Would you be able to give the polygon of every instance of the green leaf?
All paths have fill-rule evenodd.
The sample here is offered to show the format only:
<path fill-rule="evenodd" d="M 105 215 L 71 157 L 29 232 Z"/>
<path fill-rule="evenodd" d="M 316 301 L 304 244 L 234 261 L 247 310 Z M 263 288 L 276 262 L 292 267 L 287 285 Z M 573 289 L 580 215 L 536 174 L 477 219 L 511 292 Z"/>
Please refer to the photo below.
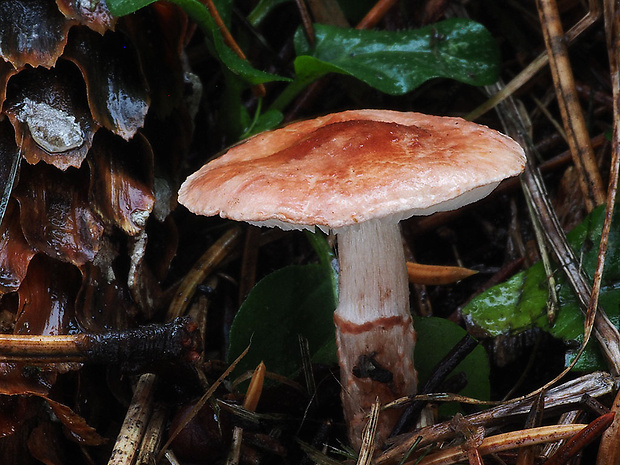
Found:
<path fill-rule="evenodd" d="M 554 324 L 550 325 L 546 317 L 547 281 L 542 264 L 538 263 L 516 275 L 507 281 L 488 290 L 471 301 L 463 310 L 463 315 L 470 326 L 491 336 L 502 334 L 514 334 L 533 327 L 538 327 L 555 337 L 571 343 L 573 347 L 579 345 L 583 339 L 584 318 L 576 298 L 569 284 L 561 273 L 556 274 L 560 308 Z M 612 322 L 617 326 L 620 303 L 620 230 L 618 226 L 619 213 L 615 213 L 608 244 L 608 249 L 599 302 Z M 596 268 L 598 249 L 605 213 L 605 206 L 596 209 L 579 225 L 566 236 L 569 243 L 581 261 L 581 266 L 588 276 L 593 276 Z M 604 368 L 604 363 L 596 344 L 590 343 L 574 369 L 581 370 L 591 370 Z M 566 363 L 570 363 L 575 354 L 572 348 L 567 354 Z"/>
<path fill-rule="evenodd" d="M 208 39 L 211 51 L 232 72 L 240 76 L 251 85 L 275 81 L 289 81 L 290 79 L 255 69 L 247 61 L 240 58 L 225 44 L 218 27 L 205 6 L 198 0 L 170 0 L 180 6 L 190 18 L 194 20 Z M 154 2 L 154 0 L 107 0 L 106 2 L 111 13 L 115 16 L 123 16 L 134 12 Z"/>
<path fill-rule="evenodd" d="M 289 266 L 275 272 L 262 279 L 252 290 L 235 317 L 230 331 L 229 360 L 233 360 L 251 343 L 250 350 L 240 363 L 237 370 L 253 370 L 261 360 L 265 362 L 267 369 L 285 376 L 293 376 L 300 370 L 301 362 L 298 335 L 303 335 L 308 341 L 311 355 L 319 352 L 322 362 L 330 361 L 335 362 L 335 351 L 331 355 L 324 352 L 334 338 L 333 314 L 336 304 L 330 271 L 321 263 L 301 266 Z"/>
<path fill-rule="evenodd" d="M 240 139 L 244 139 L 256 134 L 273 129 L 281 123 L 283 119 L 283 115 L 280 111 L 271 109 L 263 113 L 261 113 L 258 109 L 252 121 L 248 123 L 246 128 Z"/>
<path fill-rule="evenodd" d="M 306 235 L 318 256 L 319 263 L 301 266 L 289 266 L 270 274 L 258 283 L 252 290 L 236 315 L 230 330 L 229 360 L 234 360 L 251 343 L 251 349 L 238 366 L 237 371 L 253 370 L 260 361 L 264 361 L 268 370 L 287 376 L 294 376 L 299 370 L 301 364 L 298 334 L 304 336 L 308 342 L 313 362 L 327 364 L 337 363 L 333 313 L 337 304 L 337 273 L 334 264 L 336 258 L 324 235 L 320 232 L 314 233 L 306 231 Z"/>
<path fill-rule="evenodd" d="M 108 8 L 112 15 L 118 17 L 127 15 L 132 13 L 138 10 L 155 2 L 157 0 L 106 0 L 106 4 Z"/>
<path fill-rule="evenodd" d="M 414 322 L 418 339 L 416 343 L 414 361 L 418 372 L 419 384 L 423 385 L 430 375 L 434 368 L 467 333 L 463 328 L 446 319 L 434 317 L 417 317 Z M 473 398 L 485 400 L 490 399 L 490 383 L 489 378 L 490 370 L 488 358 L 486 352 L 482 346 L 478 346 L 456 367 L 452 375 L 464 371 L 467 375 L 467 386 L 459 393 Z M 449 416 L 452 412 L 445 409 L 441 413 Z"/>
<path fill-rule="evenodd" d="M 260 0 L 250 14 L 248 15 L 247 20 L 253 27 L 258 27 L 260 24 L 275 7 L 281 4 L 292 0 Z"/>
<path fill-rule="evenodd" d="M 483 331 L 486 336 L 495 337 L 504 334 L 517 333 L 530 328 L 542 318 L 546 318 L 545 310 L 548 293 L 544 286 L 545 275 L 543 265 L 539 263 L 525 271 L 520 272 L 502 284 L 491 288 L 471 301 L 463 310 L 463 314 L 467 321 L 476 328 L 477 332 Z"/>
<path fill-rule="evenodd" d="M 499 52 L 495 40 L 483 26 L 471 20 L 460 18 L 453 18 L 417 30 L 392 31 L 344 29 L 326 25 L 315 24 L 315 48 L 311 47 L 302 31 L 298 31 L 295 37 L 295 45 L 298 56 L 294 63 L 298 79 L 305 80 L 333 72 L 351 75 L 388 94 L 399 95 L 411 91 L 429 79 L 440 77 L 450 78 L 473 85 L 487 85 L 497 81 L 499 68 Z"/>

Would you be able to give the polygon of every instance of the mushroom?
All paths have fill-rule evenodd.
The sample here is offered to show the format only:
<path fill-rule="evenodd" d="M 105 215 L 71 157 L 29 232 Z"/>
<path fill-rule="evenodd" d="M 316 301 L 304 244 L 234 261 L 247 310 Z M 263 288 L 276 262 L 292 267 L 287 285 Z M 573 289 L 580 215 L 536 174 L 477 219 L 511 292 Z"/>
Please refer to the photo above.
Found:
<path fill-rule="evenodd" d="M 263 226 L 278 226 L 284 229 L 317 228 L 335 231 L 338 239 L 339 275 L 339 303 L 334 315 L 342 389 L 342 400 L 349 437 L 353 446 L 359 448 L 362 430 L 371 405 L 378 398 L 382 404 L 416 393 L 416 374 L 413 361 L 415 337 L 410 310 L 406 263 L 398 222 L 414 215 L 428 215 L 435 212 L 455 209 L 486 196 L 505 178 L 517 175 L 523 170 L 525 158 L 522 148 L 510 138 L 492 129 L 457 118 L 382 110 L 357 110 L 331 114 L 311 120 L 296 122 L 279 129 L 259 134 L 233 147 L 189 177 L 179 190 L 179 201 L 195 214 L 213 215 Z M 399 414 L 393 410 L 381 413 L 376 439 L 378 445 L 387 437 Z"/>

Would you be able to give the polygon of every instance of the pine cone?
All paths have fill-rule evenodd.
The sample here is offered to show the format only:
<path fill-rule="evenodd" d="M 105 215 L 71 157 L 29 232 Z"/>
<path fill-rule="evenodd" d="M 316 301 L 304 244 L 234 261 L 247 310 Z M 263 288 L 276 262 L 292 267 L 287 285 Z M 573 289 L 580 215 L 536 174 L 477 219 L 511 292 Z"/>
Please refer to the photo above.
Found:
<path fill-rule="evenodd" d="M 53 335 L 119 329 L 152 319 L 161 301 L 160 286 L 174 253 L 174 228 L 168 215 L 174 206 L 179 160 L 187 149 L 188 139 L 178 137 L 179 132 L 186 135 L 192 121 L 185 104 L 187 70 L 182 53 L 190 32 L 186 16 L 174 5 L 157 3 L 125 18 L 113 18 L 103 0 L 3 0 L 0 4 L 0 212 L 0 328 L 4 333 Z M 0 363 L 0 394 L 34 394 L 47 397 L 61 370 L 76 366 L 50 366 L 43 370 L 27 370 L 24 365 Z M 0 436 L 42 413 L 22 400 L 0 396 Z M 153 230 L 157 235 L 168 234 L 169 249 L 153 251 L 148 239 Z M 89 437 L 82 431 L 70 430 L 74 436 Z M 28 415 L 13 414 L 24 407 Z"/>

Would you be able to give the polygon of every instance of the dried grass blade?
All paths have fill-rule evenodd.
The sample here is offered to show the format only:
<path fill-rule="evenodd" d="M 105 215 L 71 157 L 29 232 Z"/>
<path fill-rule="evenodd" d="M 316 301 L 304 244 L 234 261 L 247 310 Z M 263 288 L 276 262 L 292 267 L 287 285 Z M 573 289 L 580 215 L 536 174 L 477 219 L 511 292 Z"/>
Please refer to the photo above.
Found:
<path fill-rule="evenodd" d="M 512 98 L 508 98 L 501 105 L 498 113 L 507 133 L 517 140 L 526 150 L 529 158 L 525 170 L 520 179 L 526 200 L 534 205 L 534 211 L 544 233 L 545 238 L 550 245 L 559 267 L 565 274 L 579 302 L 581 309 L 585 314 L 590 303 L 592 288 L 567 240 L 552 206 L 540 173 L 531 160 L 534 149 L 531 139 L 527 135 L 524 124 L 517 109 L 516 104 Z M 594 321 L 594 333 L 613 373 L 620 374 L 620 333 L 604 312 L 597 312 Z M 568 372 L 568 368 L 543 389 L 554 383 Z M 587 342 L 588 331 L 586 328 L 581 351 Z M 498 84 L 492 88 L 487 89 L 499 89 L 502 84 Z"/>
<path fill-rule="evenodd" d="M 160 451 L 157 458 L 156 463 L 159 463 L 168 448 L 180 432 L 199 411 L 206 403 L 223 381 L 227 378 L 237 365 L 245 356 L 248 352 L 250 347 L 249 345 L 239 356 L 212 385 L 205 393 L 195 405 L 192 410 L 183 421 L 181 421 L 175 430 L 170 432 L 168 439 Z"/>
<path fill-rule="evenodd" d="M 133 397 L 118 437 L 107 465 L 131 465 L 138 451 L 138 447 L 144 435 L 152 411 L 153 403 L 152 392 L 156 379 L 156 375 L 148 373 L 141 376 L 136 386 Z"/>
<path fill-rule="evenodd" d="M 594 398 L 610 393 L 615 387 L 615 380 L 610 374 L 602 372 L 595 372 L 567 382 L 546 392 L 544 396 L 545 407 L 549 409 L 560 408 L 566 408 L 572 405 L 577 405 L 585 392 Z M 443 441 L 453 437 L 455 433 L 449 421 L 426 427 L 409 434 L 404 434 L 394 439 L 394 444 L 382 454 L 375 459 L 375 465 L 384 465 L 398 462 L 402 456 L 407 453 L 412 446 L 417 443 L 419 447 L 423 447 L 434 442 Z M 530 397 L 526 399 L 517 399 L 465 417 L 473 425 L 491 425 L 501 419 L 518 415 L 525 415 L 530 411 L 534 398 Z"/>
<path fill-rule="evenodd" d="M 534 445 L 571 437 L 588 426 L 584 424 L 576 424 L 574 425 L 556 425 L 540 427 L 501 434 L 484 439 L 481 445 L 478 449 L 480 454 L 484 455 L 496 453 L 521 447 Z M 467 451 L 461 446 L 456 446 L 428 456 L 418 462 L 418 465 L 447 465 L 468 459 L 467 458 Z M 413 465 L 417 462 L 413 461 L 406 465 Z"/>
<path fill-rule="evenodd" d="M 185 277 L 179 286 L 169 308 L 167 317 L 168 321 L 183 315 L 197 287 L 230 252 L 234 248 L 238 245 L 241 237 L 241 227 L 233 227 L 220 237 L 203 255 L 198 261 L 194 267 Z"/>
<path fill-rule="evenodd" d="M 620 144 L 620 109 L 619 105 L 620 91 L 620 66 L 618 54 L 620 50 L 620 11 L 616 1 L 606 0 L 604 4 L 604 10 L 607 44 L 609 56 L 613 96 L 614 126 L 612 146 L 612 163 L 610 179 L 615 179 L 617 184 Z M 620 416 L 616 415 L 613 422 L 602 436 L 597 459 L 597 465 L 611 465 L 620 463 Z M 612 410 L 617 413 L 620 409 L 620 391 L 615 399 Z M 614 189 L 614 201 L 616 193 Z M 608 197 L 612 196 L 610 191 Z M 607 214 L 606 223 L 609 218 Z"/>
<path fill-rule="evenodd" d="M 537 0 L 541 25 L 545 41 L 557 97 L 565 129 L 575 166 L 579 174 L 580 187 L 584 195 L 588 211 L 603 203 L 605 198 L 603 185 L 589 137 L 584 116 L 580 105 L 572 72 L 563 30 L 557 5 L 555 0 Z"/>
<path fill-rule="evenodd" d="M 609 426 L 613 421 L 615 413 L 609 413 L 600 416 L 568 440 L 550 459 L 545 462 L 546 465 L 562 465 L 568 462 L 579 453 L 582 449 L 600 436 Z"/>
<path fill-rule="evenodd" d="M 362 435 L 362 443 L 356 465 L 370 465 L 374 454 L 375 446 L 375 438 L 381 406 L 379 399 L 378 399 L 372 404 L 367 424 L 364 428 Z"/>

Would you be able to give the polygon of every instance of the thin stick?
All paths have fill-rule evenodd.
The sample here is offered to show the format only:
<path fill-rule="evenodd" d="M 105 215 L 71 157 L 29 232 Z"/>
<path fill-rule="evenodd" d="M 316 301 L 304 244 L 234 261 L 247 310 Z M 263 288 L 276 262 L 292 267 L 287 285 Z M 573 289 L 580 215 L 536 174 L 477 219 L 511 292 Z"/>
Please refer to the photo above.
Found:
<path fill-rule="evenodd" d="M 599 437 L 610 425 L 613 421 L 615 413 L 609 413 L 600 416 L 590 423 L 581 431 L 576 434 L 567 441 L 551 458 L 544 463 L 547 465 L 562 465 L 568 463 L 585 447 Z"/>
<path fill-rule="evenodd" d="M 188 318 L 181 318 L 169 323 L 148 325 L 133 329 L 120 331 L 111 331 L 99 334 L 86 334 L 45 336 L 41 335 L 0 335 L 0 361 L 17 361 L 35 363 L 75 362 L 108 364 L 149 362 L 153 360 L 181 360 L 193 361 L 198 355 L 197 327 Z"/>
<path fill-rule="evenodd" d="M 610 187 L 608 194 L 608 206 L 606 214 L 604 227 L 611 222 L 611 215 L 609 211 L 609 203 L 615 202 L 618 172 L 618 162 L 620 147 L 620 104 L 618 100 L 620 96 L 620 66 L 618 55 L 620 48 L 620 18 L 617 3 L 608 0 L 604 2 L 605 14 L 605 22 L 607 43 L 610 65 L 613 98 L 614 120 L 614 126 L 612 146 L 612 161 L 610 177 L 610 185 L 615 179 L 613 198 L 610 202 L 612 188 Z M 620 462 L 620 414 L 620 392 L 615 399 L 612 409 L 616 414 L 614 421 L 609 429 L 605 431 L 601 440 L 597 461 L 597 465 L 612 465 Z M 593 291 L 592 301 L 599 289 L 600 283 Z M 598 274 L 599 262 L 597 264 L 597 276 Z M 595 275 L 595 284 L 597 283 Z"/>
<path fill-rule="evenodd" d="M 571 68 L 568 52 L 557 6 L 555 0 L 537 0 L 541 24 L 549 58 L 550 66 L 555 87 L 557 99 L 575 166 L 579 174 L 580 187 L 584 195 L 587 210 L 591 211 L 594 207 L 603 203 L 605 198 L 603 185 L 589 137 L 584 116 L 578 98 L 573 74 Z"/>
<path fill-rule="evenodd" d="M 597 397 L 610 393 L 614 388 L 615 382 L 613 377 L 607 373 L 597 372 L 567 382 L 549 390 L 544 395 L 545 409 L 564 408 L 578 404 L 584 393 Z M 375 459 L 375 465 L 383 465 L 396 463 L 416 442 L 420 448 L 434 442 L 443 441 L 453 437 L 455 433 L 450 421 L 426 427 L 412 433 L 394 439 L 399 441 Z M 530 410 L 535 397 L 510 401 L 483 411 L 466 416 L 465 419 L 474 426 L 483 425 L 487 426 L 517 415 L 526 415 Z"/>
<path fill-rule="evenodd" d="M 296 4 L 302 20 L 302 23 L 306 37 L 308 40 L 312 48 L 314 47 L 315 43 L 315 32 L 311 16 L 309 12 L 306 4 L 304 0 L 296 0 Z"/>
<path fill-rule="evenodd" d="M 379 0 L 368 12 L 361 21 L 357 24 L 356 29 L 372 29 L 385 15 L 397 2 L 397 0 Z"/>
<path fill-rule="evenodd" d="M 380 412 L 381 403 L 380 402 L 378 397 L 371 407 L 368 420 L 362 432 L 362 442 L 357 460 L 355 465 L 370 465 L 374 454 L 375 446 L 375 437 L 377 429 Z"/>
<path fill-rule="evenodd" d="M 154 463 L 161 442 L 165 427 L 167 416 L 166 408 L 161 404 L 156 404 L 153 409 L 153 413 L 152 414 L 143 438 L 138 457 L 136 461 L 136 465 L 150 465 Z"/>
<path fill-rule="evenodd" d="M 525 128 L 513 99 L 509 98 L 502 103 L 499 114 L 507 133 L 517 140 L 525 149 L 529 156 L 524 173 L 520 177 L 523 190 L 527 200 L 535 205 L 535 212 L 544 232 L 546 240 L 551 246 L 557 262 L 565 274 L 578 299 L 582 311 L 586 314 L 590 301 L 592 288 L 567 240 L 552 206 L 539 172 L 534 166 L 531 160 L 531 155 L 534 150 L 532 143 L 526 133 Z M 594 321 L 594 331 L 600 347 L 606 358 L 614 375 L 620 373 L 620 333 L 607 316 L 605 312 L 597 312 Z M 558 378 L 566 374 L 569 367 L 552 381 L 557 382 Z M 585 339 L 581 351 L 585 346 Z M 590 332 L 585 331 L 585 336 Z"/>
<path fill-rule="evenodd" d="M 465 119 L 471 120 L 475 120 L 487 112 L 491 110 L 504 100 L 513 94 L 525 84 L 539 71 L 550 62 L 547 52 L 543 52 L 536 58 L 524 69 L 508 83 L 481 105 L 465 116 Z M 599 5 L 599 0 L 589 0 L 589 12 L 565 34 L 565 39 L 568 44 L 572 44 L 578 37 L 600 19 L 602 11 Z"/>
<path fill-rule="evenodd" d="M 541 426 L 544 410 L 544 394 L 542 391 L 537 397 L 533 403 L 530 411 L 524 425 L 525 428 L 532 428 Z M 519 448 L 516 461 L 516 465 L 534 465 L 536 451 L 534 447 L 530 446 Z"/>
<path fill-rule="evenodd" d="M 584 424 L 576 424 L 572 425 L 554 425 L 522 430 L 514 432 L 506 433 L 490 437 L 484 439 L 478 450 L 480 454 L 485 455 L 496 453 L 521 447 L 536 445 L 571 437 L 588 426 Z M 419 465 L 447 465 L 459 462 L 467 459 L 467 451 L 461 446 L 456 446 L 428 456 L 418 462 L 415 461 L 409 462 L 405 465 L 412 465 L 416 463 Z"/>
<path fill-rule="evenodd" d="M 597 264 L 593 281 L 592 292 L 586 314 L 586 327 L 592 327 L 596 315 L 608 243 L 618 187 L 618 182 L 620 166 L 620 130 L 618 126 L 620 117 L 620 106 L 618 102 L 620 95 L 620 79 L 618 75 L 620 68 L 616 54 L 618 50 L 617 45 L 618 38 L 613 36 L 608 31 L 608 43 L 613 91 L 614 126 L 612 146 L 612 155 L 606 203 L 605 217 L 599 245 Z M 614 35 L 618 34 L 617 28 L 619 21 L 616 14 L 612 15 L 606 11 L 606 25 L 608 30 L 614 30 Z M 620 366 L 620 359 L 615 363 Z"/>
<path fill-rule="evenodd" d="M 110 458 L 107 465 L 131 465 L 138 451 L 137 445 L 141 442 L 151 414 L 153 402 L 151 392 L 153 390 L 155 382 L 155 375 L 149 373 L 141 376 L 136 386 L 133 397 Z"/>
<path fill-rule="evenodd" d="M 187 274 L 181 283 L 170 305 L 168 312 L 167 319 L 171 320 L 183 315 L 196 289 L 214 269 L 239 243 L 241 236 L 241 227 L 233 227 L 220 237 L 203 255 L 197 262 L 193 269 Z"/>

